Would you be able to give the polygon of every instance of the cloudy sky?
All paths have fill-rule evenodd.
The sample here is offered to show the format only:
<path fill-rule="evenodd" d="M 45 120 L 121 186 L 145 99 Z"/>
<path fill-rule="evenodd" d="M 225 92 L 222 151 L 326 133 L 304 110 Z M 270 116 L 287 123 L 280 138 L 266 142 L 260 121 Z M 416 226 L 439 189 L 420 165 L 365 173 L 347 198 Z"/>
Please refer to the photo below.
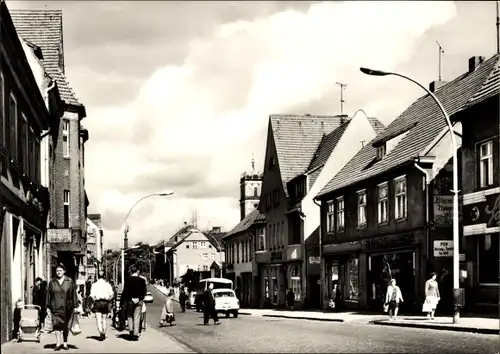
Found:
<path fill-rule="evenodd" d="M 77 95 L 88 111 L 83 123 L 90 133 L 86 151 L 86 187 L 90 200 L 90 212 L 102 214 L 107 247 L 118 247 L 125 214 L 138 198 L 157 191 L 174 190 L 176 196 L 146 200 L 136 208 L 129 219 L 131 242 L 153 242 L 169 236 L 197 211 L 199 227 L 206 228 L 217 225 L 228 231 L 239 221 L 239 176 L 248 168 L 254 153 L 258 168 L 262 170 L 268 115 L 275 113 L 338 114 L 340 110 L 338 81 L 347 84 L 345 111 L 350 114 L 360 108 L 387 124 L 422 93 L 417 88 L 397 78 L 378 78 L 365 76 L 359 72 L 360 65 L 404 73 L 426 84 L 438 78 L 438 40 L 444 49 L 443 80 L 451 80 L 466 70 L 468 57 L 475 55 L 492 56 L 496 49 L 495 18 L 495 2 L 263 2 L 83 1 L 71 2 L 7 1 L 9 8 L 62 9 L 66 73 Z"/>

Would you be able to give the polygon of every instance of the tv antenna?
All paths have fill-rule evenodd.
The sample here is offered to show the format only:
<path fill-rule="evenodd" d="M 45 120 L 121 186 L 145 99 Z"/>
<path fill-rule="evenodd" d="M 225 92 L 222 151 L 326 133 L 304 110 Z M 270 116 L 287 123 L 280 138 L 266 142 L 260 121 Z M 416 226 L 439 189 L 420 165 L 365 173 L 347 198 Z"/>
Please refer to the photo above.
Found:
<path fill-rule="evenodd" d="M 442 68 L 442 54 L 444 54 L 444 51 L 442 47 L 438 41 L 436 39 L 437 46 L 438 44 L 439 56 L 439 63 L 438 76 L 438 80 L 441 81 L 442 75 L 441 76 Z"/>
<path fill-rule="evenodd" d="M 496 3 L 496 26 L 497 44 L 497 54 L 500 53 L 500 17 L 499 12 L 500 2 L 497 0 Z"/>
<path fill-rule="evenodd" d="M 340 105 L 341 115 L 344 115 L 343 111 L 345 102 L 343 97 L 343 93 L 345 89 L 347 86 L 347 84 L 339 83 L 341 82 L 336 82 L 336 84 L 340 86 Z"/>

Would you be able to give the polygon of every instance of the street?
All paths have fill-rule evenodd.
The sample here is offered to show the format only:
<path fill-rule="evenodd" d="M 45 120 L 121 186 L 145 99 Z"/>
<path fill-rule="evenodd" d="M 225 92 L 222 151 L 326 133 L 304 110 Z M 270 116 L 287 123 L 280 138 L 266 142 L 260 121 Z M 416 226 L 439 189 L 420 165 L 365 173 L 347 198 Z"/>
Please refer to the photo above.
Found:
<path fill-rule="evenodd" d="M 148 325 L 168 334 L 178 341 L 197 352 L 213 353 L 232 352 L 288 352 L 292 353 L 305 352 L 361 352 L 370 353 L 377 352 L 464 353 L 494 353 L 499 351 L 498 336 L 432 330 L 378 326 L 368 324 L 323 322 L 269 318 L 242 315 L 237 318 L 230 317 L 229 319 L 224 316 L 220 318 L 220 325 L 214 326 L 212 320 L 209 326 L 204 326 L 202 314 L 192 310 L 181 313 L 177 303 L 176 314 L 177 326 L 159 328 L 158 323 L 164 296 L 152 286 L 150 290 L 154 297 L 154 302 L 148 305 Z"/>

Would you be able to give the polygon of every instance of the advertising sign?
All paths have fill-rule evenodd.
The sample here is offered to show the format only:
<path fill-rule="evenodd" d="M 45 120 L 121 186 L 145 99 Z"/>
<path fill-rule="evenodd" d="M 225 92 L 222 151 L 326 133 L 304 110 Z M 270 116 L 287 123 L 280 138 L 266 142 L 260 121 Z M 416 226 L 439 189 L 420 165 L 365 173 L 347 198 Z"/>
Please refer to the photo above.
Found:
<path fill-rule="evenodd" d="M 436 226 L 451 226 L 453 221 L 453 196 L 443 195 L 439 196 L 433 196 L 434 214 L 434 222 Z"/>
<path fill-rule="evenodd" d="M 50 243 L 71 243 L 72 241 L 72 234 L 71 229 L 47 229 L 47 242 Z"/>
<path fill-rule="evenodd" d="M 319 264 L 320 262 L 320 257 L 318 257 L 310 256 L 309 259 L 309 264 Z"/>
<path fill-rule="evenodd" d="M 433 246 L 434 252 L 434 257 L 452 257 L 453 255 L 453 250 L 454 248 L 453 241 L 443 240 L 439 241 L 434 241 L 434 248 Z"/>

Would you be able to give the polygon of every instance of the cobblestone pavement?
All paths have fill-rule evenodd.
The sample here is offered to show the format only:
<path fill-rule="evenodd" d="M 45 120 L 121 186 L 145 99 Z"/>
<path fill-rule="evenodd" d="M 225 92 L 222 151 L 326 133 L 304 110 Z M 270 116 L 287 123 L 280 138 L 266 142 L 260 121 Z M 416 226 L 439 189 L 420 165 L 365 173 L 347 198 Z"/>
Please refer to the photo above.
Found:
<path fill-rule="evenodd" d="M 223 352 L 256 352 L 265 353 L 288 352 L 292 353 L 305 352 L 344 352 L 371 353 L 375 352 L 386 353 L 400 352 L 415 353 L 494 353 L 499 351 L 498 336 L 420 329 L 380 326 L 351 322 L 338 323 L 264 317 L 256 316 L 241 316 L 237 318 L 221 318 L 220 325 L 203 326 L 202 314 L 190 309 L 185 313 L 176 312 L 177 327 L 164 327 L 159 329 L 198 352 L 212 353 Z M 163 304 L 163 295 L 155 289 L 150 289 L 155 299 L 154 303 L 148 305 L 148 325 L 157 327 L 160 311 Z"/>

